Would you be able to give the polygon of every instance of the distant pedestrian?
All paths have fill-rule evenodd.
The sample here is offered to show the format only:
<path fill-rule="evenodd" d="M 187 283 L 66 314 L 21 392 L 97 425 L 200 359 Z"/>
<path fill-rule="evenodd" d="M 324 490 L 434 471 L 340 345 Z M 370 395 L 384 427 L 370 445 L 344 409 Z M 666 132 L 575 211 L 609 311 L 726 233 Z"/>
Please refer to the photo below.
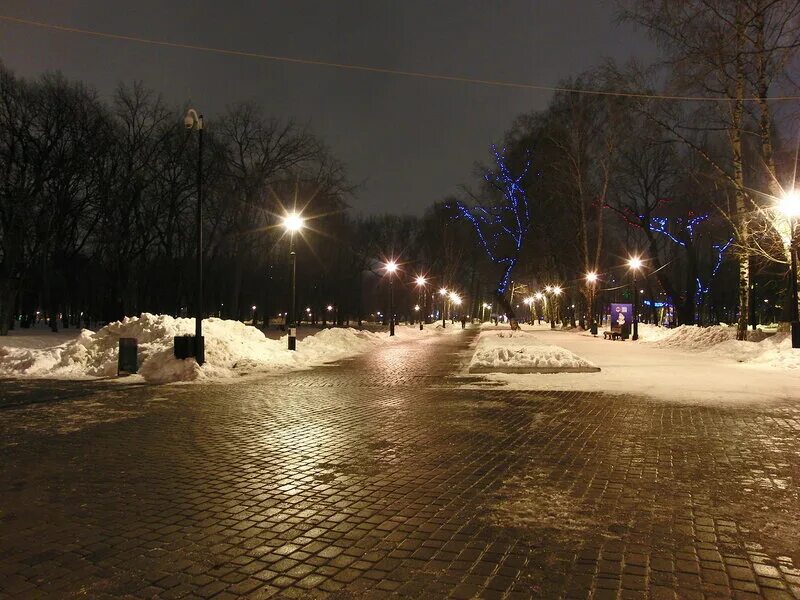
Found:
<path fill-rule="evenodd" d="M 465 329 L 466 325 L 466 317 L 462 315 L 461 320 L 462 329 Z"/>

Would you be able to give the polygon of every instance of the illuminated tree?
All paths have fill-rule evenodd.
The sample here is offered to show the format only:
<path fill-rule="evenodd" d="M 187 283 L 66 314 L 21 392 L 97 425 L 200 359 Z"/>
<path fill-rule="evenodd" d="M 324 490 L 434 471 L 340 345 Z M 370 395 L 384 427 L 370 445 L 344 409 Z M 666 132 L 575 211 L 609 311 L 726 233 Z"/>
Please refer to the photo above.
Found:
<path fill-rule="evenodd" d="M 523 167 L 518 174 L 513 174 L 504 150 L 499 152 L 496 146 L 492 146 L 492 151 L 496 164 L 496 168 L 486 173 L 484 178 L 491 188 L 499 192 L 499 198 L 495 204 L 469 206 L 459 200 L 452 204 L 457 211 L 457 218 L 466 219 L 472 226 L 485 253 L 492 263 L 502 266 L 502 273 L 495 289 L 495 293 L 509 320 L 516 318 L 511 304 L 506 297 L 512 274 L 521 254 L 526 239 L 531 229 L 532 221 L 524 181 L 529 172 L 530 160 L 526 159 Z"/>

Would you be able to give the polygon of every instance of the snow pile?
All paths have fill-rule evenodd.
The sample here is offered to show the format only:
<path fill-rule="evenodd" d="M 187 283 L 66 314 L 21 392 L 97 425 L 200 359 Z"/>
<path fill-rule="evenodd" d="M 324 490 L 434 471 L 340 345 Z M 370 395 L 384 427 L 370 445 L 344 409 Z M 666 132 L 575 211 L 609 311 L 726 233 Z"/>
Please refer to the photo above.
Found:
<path fill-rule="evenodd" d="M 83 378 L 116 376 L 117 370 L 119 337 L 133 337 L 138 339 L 139 374 L 147 381 L 162 382 L 226 378 L 256 372 L 275 372 L 301 369 L 359 354 L 389 339 L 386 334 L 348 329 L 326 329 L 297 342 L 297 352 L 288 352 L 286 336 L 276 341 L 266 338 L 261 331 L 237 321 L 210 318 L 203 321 L 206 362 L 201 368 L 193 359 L 177 360 L 173 354 L 174 336 L 194 333 L 195 320 L 143 313 L 141 317 L 134 317 L 110 324 L 96 332 L 83 330 L 77 338 L 57 346 L 43 349 L 0 346 L 0 377 Z M 411 328 L 398 328 L 401 339 L 436 333 L 432 331 L 411 333 Z"/>
<path fill-rule="evenodd" d="M 642 341 L 654 343 L 655 347 L 666 348 L 679 348 L 691 350 L 701 350 L 735 338 L 736 332 L 735 328 L 720 325 L 708 327 L 688 326 L 684 325 L 673 329 L 664 329 L 665 333 L 658 337 L 643 336 Z"/>
<path fill-rule="evenodd" d="M 542 343 L 529 333 L 505 331 L 485 332 L 481 333 L 469 366 L 469 371 L 475 373 L 545 373 L 568 372 L 589 372 L 600 371 L 596 366 L 573 353 L 561 347 Z"/>
<path fill-rule="evenodd" d="M 789 333 L 778 333 L 763 339 L 759 342 L 749 341 L 741 341 L 733 339 L 723 342 L 705 351 L 704 354 L 720 358 L 733 360 L 744 363 L 800 371 L 800 350 L 791 348 L 791 337 Z"/>
<path fill-rule="evenodd" d="M 657 328 L 649 326 L 642 337 L 642 341 L 650 343 L 654 348 L 687 350 L 701 352 L 706 355 L 738 362 L 788 369 L 796 369 L 800 371 L 800 352 L 792 349 L 789 333 L 772 334 L 761 330 L 748 332 L 748 341 L 736 341 L 736 328 L 725 325 L 717 325 L 712 327 L 682 326 L 673 329 Z"/>

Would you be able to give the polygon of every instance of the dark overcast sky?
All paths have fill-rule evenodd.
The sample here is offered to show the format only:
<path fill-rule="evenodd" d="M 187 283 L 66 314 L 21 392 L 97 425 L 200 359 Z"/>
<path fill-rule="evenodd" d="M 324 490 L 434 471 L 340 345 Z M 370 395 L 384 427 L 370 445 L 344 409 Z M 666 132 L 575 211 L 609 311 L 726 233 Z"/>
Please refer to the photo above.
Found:
<path fill-rule="evenodd" d="M 189 100 L 209 118 L 230 102 L 253 101 L 275 116 L 292 116 L 310 123 L 344 162 L 353 180 L 364 183 L 351 203 L 359 212 L 421 213 L 427 205 L 471 181 L 473 162 L 486 159 L 488 146 L 499 139 L 517 114 L 547 105 L 549 93 L 490 87 L 280 63 L 88 37 L 0 22 L 0 59 L 21 76 L 34 76 L 57 68 L 70 78 L 81 79 L 108 95 L 120 81 L 142 80 L 176 106 Z M 309 1 L 138 0 L 134 2 L 115 0 L 2 0 L 1 14 L 78 27 L 178 42 L 288 56 L 525 83 L 554 84 L 611 57 L 622 62 L 633 56 L 647 63 L 655 58 L 655 50 L 643 33 L 614 23 L 614 8 L 610 2 L 566 0 L 436 0 Z"/>

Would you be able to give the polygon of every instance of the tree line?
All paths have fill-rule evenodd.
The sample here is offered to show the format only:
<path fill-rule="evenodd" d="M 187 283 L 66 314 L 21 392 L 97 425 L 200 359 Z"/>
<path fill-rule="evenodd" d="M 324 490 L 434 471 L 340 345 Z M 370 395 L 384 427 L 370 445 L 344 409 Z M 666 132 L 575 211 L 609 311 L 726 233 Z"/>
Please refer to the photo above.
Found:
<path fill-rule="evenodd" d="M 800 1 L 632 0 L 619 3 L 621 19 L 643 26 L 663 51 L 663 62 L 645 69 L 634 61 L 621 66 L 609 61 L 562 82 L 546 109 L 519 116 L 504 136 L 503 167 L 519 181 L 533 212 L 521 251 L 510 239 L 519 222 L 507 217 L 495 223 L 505 229 L 507 255 L 519 254 L 513 278 L 539 289 L 547 282 L 569 282 L 581 314 L 586 316 L 592 291 L 585 274 L 598 273 L 598 287 L 610 296 L 630 298 L 630 277 L 624 265 L 629 256 L 644 258 L 644 293 L 651 303 L 661 299 L 673 306 L 677 323 L 736 321 L 740 340 L 744 338 L 749 321 L 755 327 L 757 302 L 771 299 L 780 305 L 782 320 L 789 320 L 788 286 L 791 222 L 776 209 L 782 195 L 793 188 L 797 161 L 796 128 L 791 126 L 794 104 L 776 100 L 797 91 L 790 75 L 800 41 Z M 508 193 L 487 179 L 471 195 L 467 207 L 510 207 L 513 203 Z"/>
<path fill-rule="evenodd" d="M 562 317 L 582 325 L 601 303 L 632 298 L 628 257 L 645 260 L 639 279 L 651 318 L 659 321 L 656 303 L 672 306 L 674 323 L 736 322 L 741 339 L 764 299 L 782 308 L 773 317 L 787 318 L 790 221 L 774 209 L 783 192 L 793 187 L 797 148 L 792 136 L 793 103 L 776 101 L 797 89 L 789 74 L 800 40 L 800 1 L 782 0 L 628 0 L 619 2 L 621 18 L 645 28 L 662 49 L 664 61 L 651 67 L 607 62 L 564 81 L 545 109 L 521 115 L 510 124 L 487 165 L 478 164 L 479 179 L 453 197 L 438 199 L 423 216 L 356 216 L 347 204 L 355 189 L 339 160 L 305 124 L 264 114 L 253 105 L 235 104 L 206 122 L 203 224 L 207 314 L 265 322 L 288 309 L 288 243 L 279 223 L 287 210 L 301 209 L 308 225 L 298 245 L 298 309 L 313 320 L 358 321 L 387 313 L 387 279 L 381 265 L 390 258 L 402 262 L 396 310 L 406 319 L 439 308 L 433 286 L 457 289 L 467 300 L 462 311 L 474 317 L 494 293 L 493 308 L 513 317 L 525 295 L 555 284 L 564 288 Z M 85 85 L 51 74 L 29 82 L 0 67 L 0 333 L 21 315 L 23 327 L 40 311 L 69 323 L 90 319 L 109 321 L 144 311 L 192 315 L 195 284 L 195 185 L 198 136 L 183 128 L 184 107 L 171 107 L 143 84 L 122 85 L 108 102 Z M 428 277 L 425 300 L 412 281 L 417 273 Z M 588 273 L 598 274 L 596 286 L 588 285 Z"/>
<path fill-rule="evenodd" d="M 117 320 L 143 311 L 194 316 L 196 276 L 196 199 L 198 135 L 184 128 L 185 107 L 168 106 L 158 94 L 140 83 L 121 85 L 107 102 L 88 86 L 53 73 L 28 81 L 1 67 L 0 72 L 0 333 L 6 333 L 18 317 L 23 328 L 44 317 L 53 328 Z M 298 308 L 312 320 L 347 322 L 387 313 L 383 261 L 396 257 L 403 262 L 403 277 L 423 271 L 439 281 L 473 280 L 466 272 L 476 266 L 462 261 L 470 242 L 441 206 L 433 206 L 425 217 L 356 217 L 347 205 L 353 189 L 343 165 L 308 127 L 295 121 L 266 116 L 255 106 L 237 103 L 212 120 L 206 117 L 203 172 L 203 260 L 205 267 L 205 315 L 267 322 L 288 310 L 288 241 L 280 221 L 290 211 L 300 211 L 307 223 L 298 240 Z M 411 319 L 420 296 L 414 287 L 398 286 L 398 308 Z"/>

